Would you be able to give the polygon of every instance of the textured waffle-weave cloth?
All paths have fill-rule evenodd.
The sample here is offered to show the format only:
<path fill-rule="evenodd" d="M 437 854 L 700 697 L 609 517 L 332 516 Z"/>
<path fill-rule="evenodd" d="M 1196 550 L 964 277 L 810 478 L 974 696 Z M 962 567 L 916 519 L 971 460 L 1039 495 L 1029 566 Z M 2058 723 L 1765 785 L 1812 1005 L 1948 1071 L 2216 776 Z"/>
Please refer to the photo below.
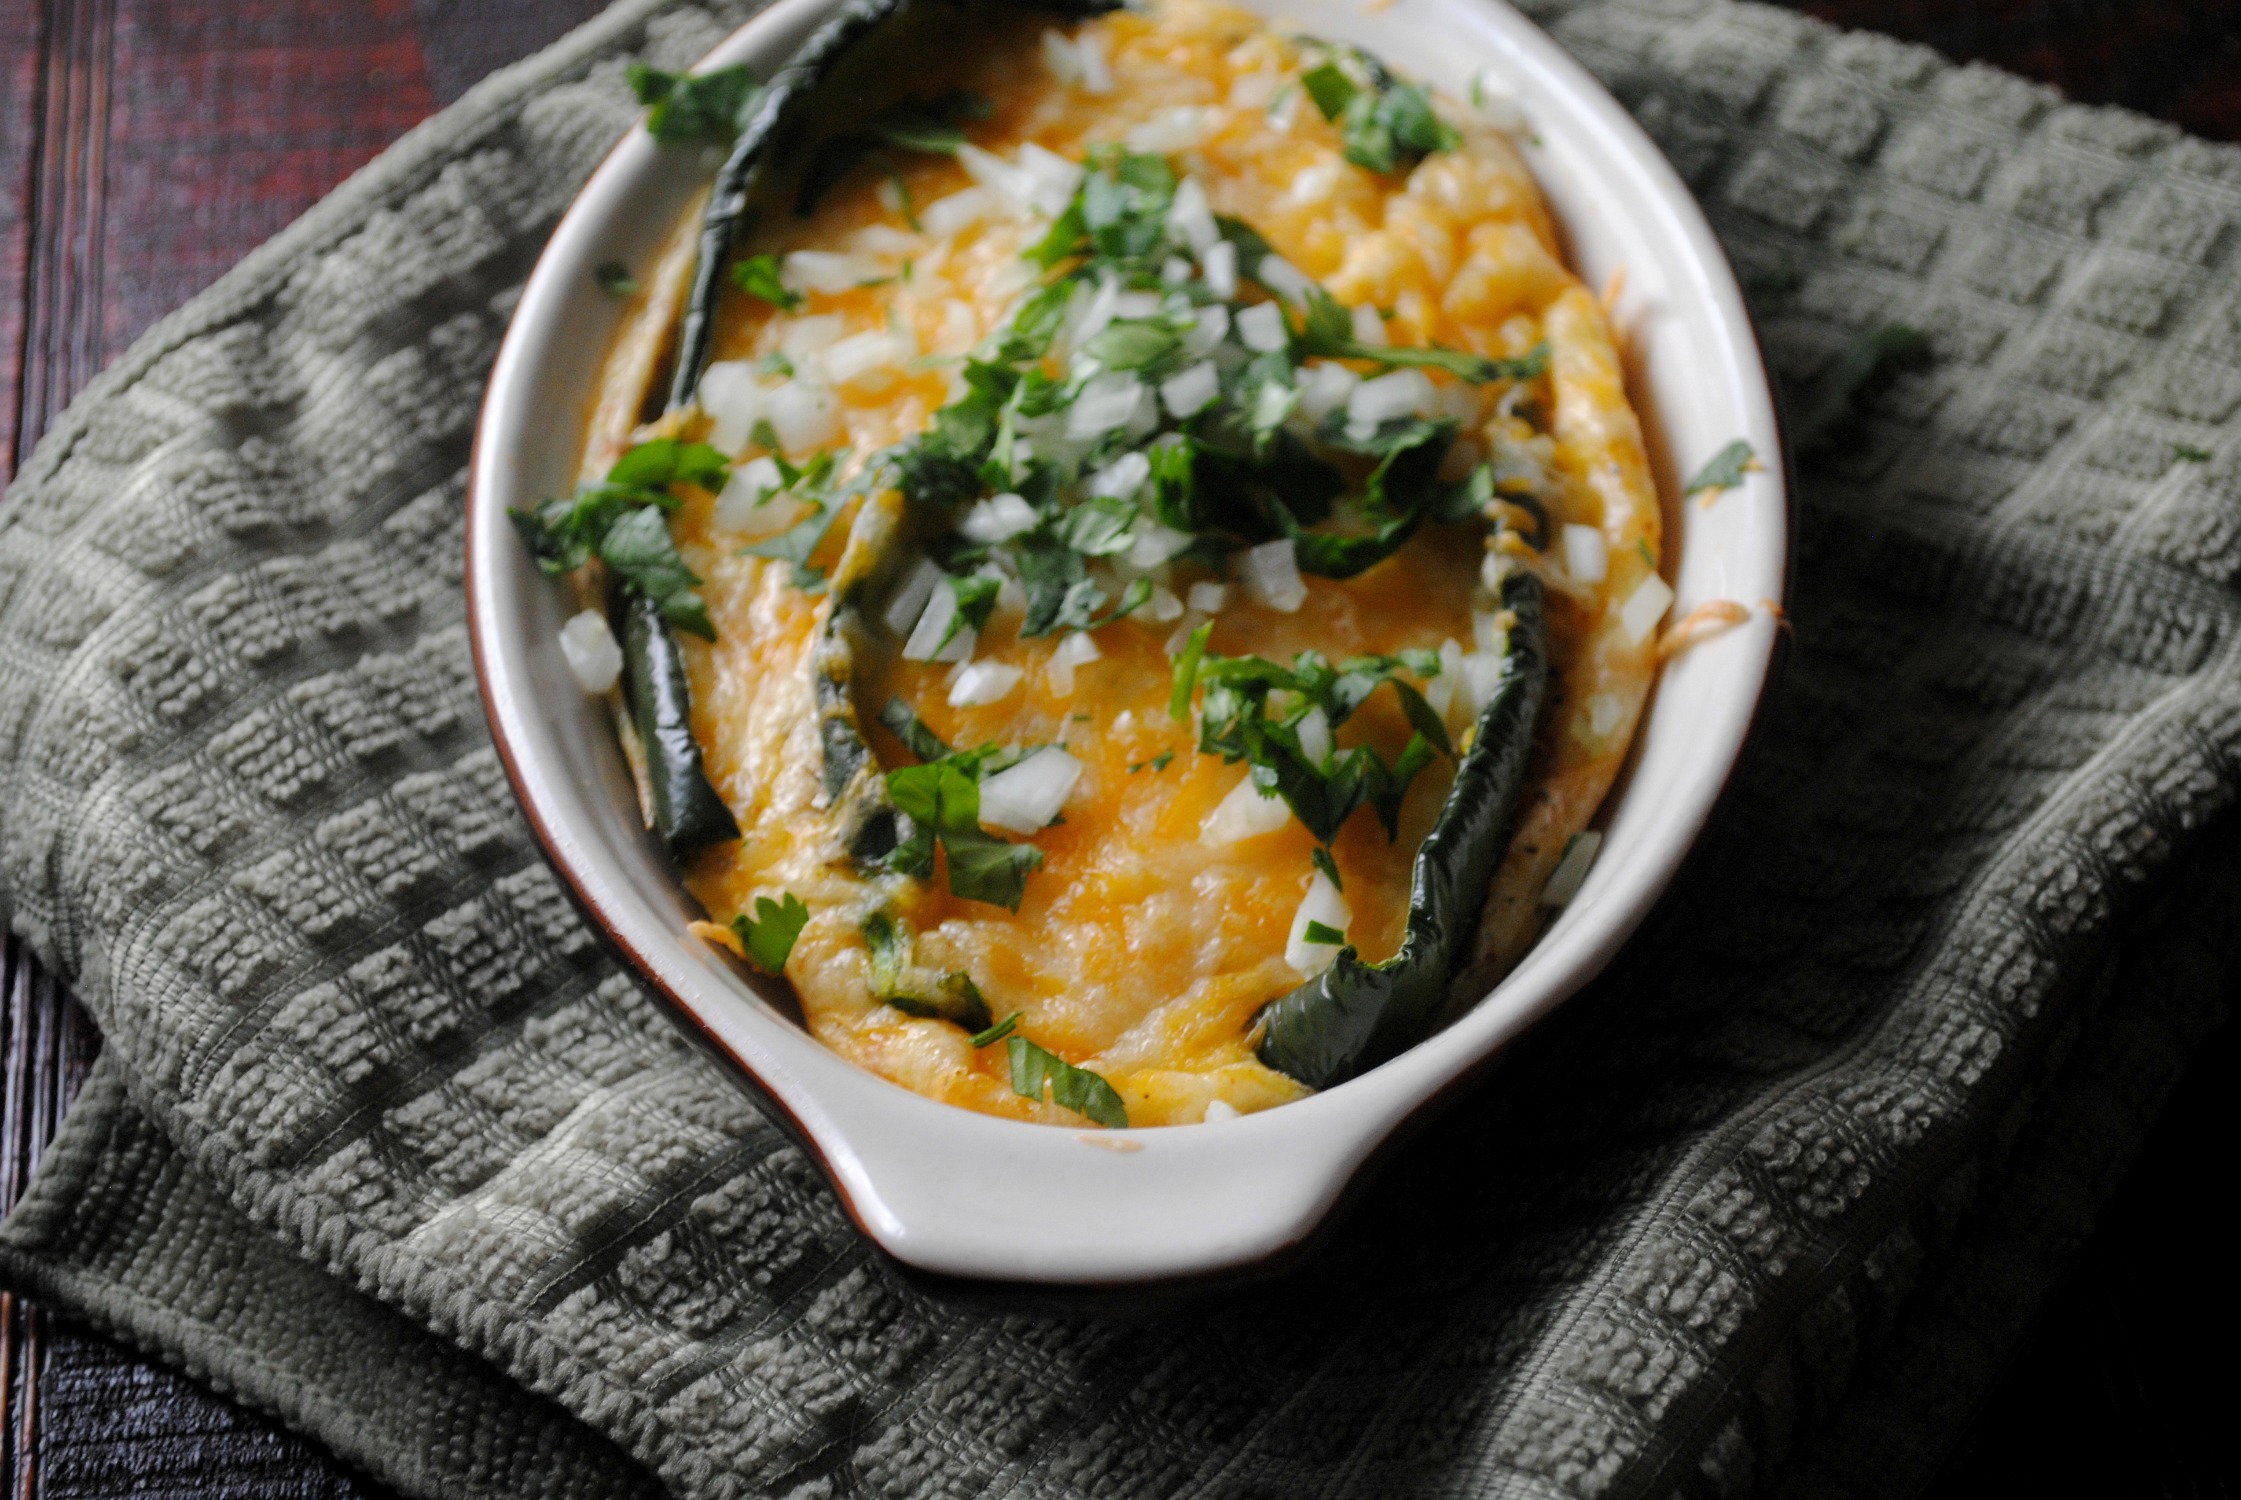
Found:
<path fill-rule="evenodd" d="M 483 733 L 461 623 L 461 479 L 479 388 L 518 283 L 572 192 L 632 119 L 625 64 L 691 60 L 753 7 L 630 0 L 417 131 L 142 341 L 88 390 L 31 458 L 0 515 L 0 883 L 10 920 L 94 1011 L 103 1060 L 0 1243 L 7 1280 L 265 1408 L 412 1495 L 1214 1497 L 1905 1493 L 1925 1474 L 2222 1001 L 2241 901 L 2216 852 L 2241 766 L 2241 249 L 2241 154 L 1914 49 L 1729 0 L 1535 0 L 1534 13 L 1616 90 L 1696 188 L 1752 290 L 1786 398 L 1814 435 L 1801 464 L 1792 658 L 1716 833 L 1625 960 L 1400 1157 L 1318 1260 L 1275 1284 L 1128 1322 L 957 1298 L 901 1279 L 853 1234 L 810 1166 L 603 956 L 527 840 Z M 1859 332 L 1891 319 L 1927 330 L 1935 356 L 1845 413 L 1828 407 L 1831 373 Z"/>

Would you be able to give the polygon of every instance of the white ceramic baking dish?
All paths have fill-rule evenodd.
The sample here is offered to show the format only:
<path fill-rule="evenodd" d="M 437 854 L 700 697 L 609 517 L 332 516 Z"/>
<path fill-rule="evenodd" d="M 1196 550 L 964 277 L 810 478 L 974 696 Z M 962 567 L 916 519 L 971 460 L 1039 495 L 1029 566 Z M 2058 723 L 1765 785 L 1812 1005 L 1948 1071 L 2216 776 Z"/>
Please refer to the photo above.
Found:
<path fill-rule="evenodd" d="M 711 171 L 704 152 L 662 148 L 635 130 L 588 183 L 534 269 L 495 367 L 478 433 L 469 500 L 469 595 L 474 651 L 491 729 L 525 811 L 553 864 L 623 957 L 705 1035 L 809 1146 L 863 1232 L 905 1264 L 932 1273 L 1011 1282 L 1120 1286 L 1250 1270 L 1303 1243 L 1383 1142 L 1594 976 L 1635 929 L 1696 839 L 1734 765 L 1768 676 L 1777 629 L 1771 610 L 1675 659 L 1663 671 L 1628 774 L 1604 815 L 1605 847 L 1585 886 L 1514 972 L 1458 1023 L 1366 1075 L 1281 1109 L 1207 1125 L 1109 1132 L 1026 1125 L 935 1103 L 855 1068 L 817 1043 L 729 959 L 686 933 L 698 910 L 641 819 L 605 710 L 574 686 L 556 642 L 565 604 L 522 549 L 506 511 L 573 488 L 583 415 L 621 312 L 592 274 L 603 261 L 645 264 Z M 1359 43 L 1459 98 L 1481 70 L 1516 99 L 1531 125 L 1530 158 L 1588 284 L 1627 271 L 1619 321 L 1629 343 L 1630 381 L 1665 497 L 1676 618 L 1702 600 L 1780 601 L 1787 568 L 1786 496 L 1768 377 L 1732 271 L 1684 184 L 1619 105 L 1545 34 L 1498 0 L 1402 0 L 1376 13 L 1341 0 L 1245 0 L 1310 32 Z M 745 62 L 766 77 L 833 8 L 833 0 L 782 0 L 715 50 L 706 67 Z M 1738 436 L 1769 458 L 1767 469 L 1708 507 L 1679 500 L 1683 477 Z"/>

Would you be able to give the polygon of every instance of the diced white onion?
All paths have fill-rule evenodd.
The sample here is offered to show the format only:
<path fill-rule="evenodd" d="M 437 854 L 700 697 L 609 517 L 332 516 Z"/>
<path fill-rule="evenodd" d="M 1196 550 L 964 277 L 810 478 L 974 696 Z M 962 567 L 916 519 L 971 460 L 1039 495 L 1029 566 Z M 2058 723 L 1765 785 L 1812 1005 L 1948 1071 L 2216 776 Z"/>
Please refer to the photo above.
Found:
<path fill-rule="evenodd" d="M 1294 917 L 1286 948 L 1286 962 L 1305 977 L 1319 975 L 1331 965 L 1343 945 L 1307 941 L 1307 928 L 1311 922 L 1332 928 L 1343 934 L 1351 923 L 1351 911 L 1342 894 L 1325 873 L 1317 869 Z"/>
<path fill-rule="evenodd" d="M 1597 739 L 1608 739 L 1625 717 L 1625 702 L 1615 693 L 1604 692 L 1591 695 L 1587 704 L 1589 730 Z"/>
<path fill-rule="evenodd" d="M 1191 534 L 1172 529 L 1154 521 L 1139 521 L 1134 531 L 1134 538 L 1125 557 L 1130 567 L 1147 572 L 1169 561 L 1192 543 Z"/>
<path fill-rule="evenodd" d="M 958 614 L 958 604 L 954 590 L 945 577 L 934 581 L 915 624 L 900 653 L 905 661 L 926 661 L 936 659 L 936 652 Z M 969 632 L 960 631 L 960 638 Z"/>
<path fill-rule="evenodd" d="M 1356 342 L 1367 345 L 1382 346 L 1390 343 L 1384 320 L 1375 307 L 1368 304 L 1355 306 L 1351 314 L 1352 335 Z"/>
<path fill-rule="evenodd" d="M 1075 690 L 1075 671 L 1080 666 L 1099 659 L 1102 653 L 1088 633 L 1078 631 L 1066 636 L 1054 649 L 1047 665 L 1046 671 L 1053 693 L 1060 698 L 1070 697 Z"/>
<path fill-rule="evenodd" d="M 1115 82 L 1101 34 L 1094 32 L 1086 32 L 1076 41 L 1075 48 L 1081 71 L 1081 86 L 1083 91 L 1095 95 L 1109 94 L 1114 90 Z"/>
<path fill-rule="evenodd" d="M 958 532 L 972 542 L 985 544 L 999 543 L 1031 529 L 1039 519 L 1036 509 L 1019 494 L 1006 492 L 977 503 L 970 507 L 958 525 Z"/>
<path fill-rule="evenodd" d="M 1225 300 L 1236 297 L 1238 286 L 1238 265 L 1235 245 L 1224 239 L 1209 248 L 1200 255 L 1201 269 L 1209 290 L 1218 298 Z"/>
<path fill-rule="evenodd" d="M 1171 416 L 1179 420 L 1196 414 L 1214 401 L 1219 393 L 1219 373 L 1211 362 L 1202 361 L 1183 370 L 1162 383 L 1159 389 L 1162 402 Z"/>
<path fill-rule="evenodd" d="M 1327 361 L 1314 365 L 1300 388 L 1299 409 L 1313 420 L 1319 422 L 1331 412 L 1346 406 L 1353 393 L 1362 384 L 1362 377 L 1343 364 Z"/>
<path fill-rule="evenodd" d="M 1114 318 L 1119 319 L 1140 320 L 1155 317 L 1164 311 L 1163 300 L 1159 293 L 1145 290 L 1120 292 L 1114 299 Z"/>
<path fill-rule="evenodd" d="M 1201 1123 L 1211 1123 L 1238 1118 L 1240 1113 L 1235 1106 L 1223 1099 L 1217 1098 L 1208 1101 L 1204 1108 Z"/>
<path fill-rule="evenodd" d="M 764 392 L 752 364 L 743 360 L 711 363 L 703 373 L 697 395 L 698 405 L 713 419 L 714 429 L 710 435 L 712 445 L 727 453 L 736 453 L 749 444 L 754 426 L 761 417 Z"/>
<path fill-rule="evenodd" d="M 1162 585 L 1155 584 L 1140 612 L 1153 623 L 1169 623 L 1182 617 L 1184 610 L 1181 600 L 1170 590 Z"/>
<path fill-rule="evenodd" d="M 1272 253 L 1263 257 L 1254 273 L 1256 279 L 1278 296 L 1294 303 L 1304 302 L 1313 284 L 1305 274 L 1282 257 Z"/>
<path fill-rule="evenodd" d="M 919 220 L 930 236 L 946 239 L 977 223 L 996 217 L 1004 211 L 1001 200 L 987 188 L 975 185 L 938 199 L 919 210 Z"/>
<path fill-rule="evenodd" d="M 1195 320 L 1183 338 L 1182 349 L 1195 359 L 1212 353 L 1230 330 L 1230 316 L 1226 306 L 1216 303 L 1197 310 Z"/>
<path fill-rule="evenodd" d="M 1041 49 L 1046 68 L 1060 85 L 1071 86 L 1078 84 L 1082 77 L 1081 64 L 1074 44 L 1064 33 L 1054 29 L 1047 29 L 1041 35 Z"/>
<path fill-rule="evenodd" d="M 1088 493 L 1093 496 L 1125 499 L 1134 495 L 1150 477 L 1150 461 L 1143 452 L 1132 450 L 1091 475 L 1088 482 Z"/>
<path fill-rule="evenodd" d="M 884 330 L 872 330 L 839 340 L 824 353 L 823 362 L 829 378 L 839 386 L 856 386 L 875 391 L 891 383 L 901 372 L 900 366 L 911 356 L 901 348 L 899 340 Z"/>
<path fill-rule="evenodd" d="M 1336 159 L 1326 159 L 1309 165 L 1294 176 L 1285 194 L 1287 201 L 1300 206 L 1318 206 L 1329 201 L 1342 178 L 1344 168 Z"/>
<path fill-rule="evenodd" d="M 1435 715 L 1444 721 L 1448 716 L 1448 711 L 1453 700 L 1455 682 L 1453 678 L 1444 674 L 1430 681 L 1424 691 L 1425 700 Z"/>
<path fill-rule="evenodd" d="M 764 410 L 782 449 L 791 453 L 806 453 L 826 446 L 839 434 L 839 406 L 832 391 L 822 384 L 797 378 L 770 391 Z"/>
<path fill-rule="evenodd" d="M 1291 817 L 1289 806 L 1272 792 L 1264 794 L 1248 773 L 1210 813 L 1202 826 L 1201 837 L 1206 844 L 1221 846 L 1272 833 L 1284 827 Z"/>
<path fill-rule="evenodd" d="M 886 265 L 874 257 L 850 252 L 799 250 L 788 253 L 781 262 L 780 281 L 787 289 L 798 292 L 840 293 L 887 275 Z"/>
<path fill-rule="evenodd" d="M 1543 905 L 1554 907 L 1566 906 L 1575 898 L 1594 864 L 1603 836 L 1599 831 L 1589 830 L 1573 835 L 1544 888 L 1541 899 Z"/>
<path fill-rule="evenodd" d="M 983 706 L 999 702 L 1017 688 L 1024 675 L 1021 668 L 1005 663 L 990 661 L 972 661 L 965 665 L 950 688 L 947 701 L 951 707 Z M 986 790 L 983 786 L 983 813 L 986 817 Z"/>
<path fill-rule="evenodd" d="M 1041 215 L 1054 218 L 1064 212 L 1084 174 L 1083 166 L 1033 142 L 1022 144 L 1019 153 L 1019 169 L 1027 186 L 1027 197 L 1030 208 Z"/>
<path fill-rule="evenodd" d="M 983 825 L 1019 834 L 1032 834 L 1048 826 L 1073 792 L 1085 769 L 1083 763 L 1062 748 L 1051 746 L 1034 753 L 1013 766 L 980 782 L 980 820 Z M 967 672 L 993 665 L 981 663 Z"/>
<path fill-rule="evenodd" d="M 622 652 L 604 616 L 596 610 L 585 610 L 566 621 L 559 633 L 559 642 L 569 670 L 587 694 L 603 694 L 615 685 L 623 665 Z"/>
<path fill-rule="evenodd" d="M 1346 409 L 1350 434 L 1358 439 L 1367 438 L 1388 421 L 1413 414 L 1423 405 L 1435 398 L 1431 383 L 1420 370 L 1400 369 L 1362 382 L 1348 397 Z"/>
<path fill-rule="evenodd" d="M 1215 614 L 1225 608 L 1229 600 L 1229 589 L 1225 585 L 1204 581 L 1191 585 L 1186 599 L 1190 608 L 1208 614 Z"/>
<path fill-rule="evenodd" d="M 1118 280 L 1108 275 L 1101 278 L 1094 290 L 1084 296 L 1079 290 L 1074 294 L 1066 340 L 1071 347 L 1078 348 L 1093 338 L 1112 321 L 1121 291 Z"/>
<path fill-rule="evenodd" d="M 944 576 L 941 570 L 928 559 L 919 558 L 905 576 L 881 618 L 890 632 L 900 636 L 908 632 L 925 611 L 934 587 Z"/>
<path fill-rule="evenodd" d="M 1179 105 L 1160 109 L 1149 119 L 1129 128 L 1123 136 L 1124 144 L 1132 151 L 1155 155 L 1169 155 L 1194 149 L 1204 142 L 1209 128 L 1209 111 L 1197 106 Z"/>
<path fill-rule="evenodd" d="M 1271 352 L 1285 348 L 1288 342 L 1288 330 L 1280 308 L 1275 302 L 1263 302 L 1245 309 L 1236 314 L 1234 321 L 1239 340 L 1246 348 L 1259 352 Z"/>
<path fill-rule="evenodd" d="M 1282 538 L 1237 552 L 1238 570 L 1247 594 L 1256 604 L 1283 613 L 1296 612 L 1305 601 L 1306 589 L 1297 565 L 1295 543 L 1289 538 Z"/>
<path fill-rule="evenodd" d="M 766 455 L 733 469 L 715 504 L 713 518 L 717 526 L 752 540 L 775 534 L 788 528 L 798 518 L 803 507 L 789 497 L 783 501 L 774 498 L 785 485 L 774 459 Z"/>
<path fill-rule="evenodd" d="M 1487 124 L 1506 134 L 1526 134 L 1530 129 L 1529 121 L 1519 101 L 1500 86 L 1491 72 L 1482 71 L 1474 75 L 1469 90 L 1469 98 L 1475 113 Z"/>
<path fill-rule="evenodd" d="M 1221 237 L 1202 183 L 1195 177 L 1185 177 L 1178 186 L 1171 200 L 1167 221 L 1169 229 L 1178 241 L 1188 246 L 1195 254 L 1203 256 Z"/>
<path fill-rule="evenodd" d="M 1150 393 L 1135 375 L 1123 372 L 1106 372 L 1091 379 L 1083 388 L 1067 414 L 1066 435 L 1073 439 L 1093 439 L 1113 430 L 1129 426 L 1136 420 Z"/>
<path fill-rule="evenodd" d="M 1502 680 L 1505 658 L 1479 653 L 1473 653 L 1462 657 L 1460 663 L 1459 686 L 1473 719 L 1482 713 Z"/>
<path fill-rule="evenodd" d="M 1302 717 L 1296 728 L 1301 750 L 1311 764 L 1319 769 L 1326 764 L 1334 748 L 1334 740 L 1327 713 L 1319 704 Z"/>
<path fill-rule="evenodd" d="M 937 652 L 931 659 L 936 662 L 956 664 L 960 667 L 971 660 L 977 647 L 977 631 L 968 627 L 961 630 L 953 637 L 948 645 Z"/>
<path fill-rule="evenodd" d="M 910 256 L 920 247 L 919 236 L 895 226 L 874 222 L 857 230 L 850 237 L 850 244 L 859 252 L 891 258 Z"/>
<path fill-rule="evenodd" d="M 1565 571 L 1575 581 L 1586 584 L 1596 584 L 1604 581 L 1608 571 L 1608 549 L 1604 536 L 1597 527 L 1573 523 L 1563 526 L 1561 537 Z"/>
<path fill-rule="evenodd" d="M 1180 286 L 1192 277 L 1192 267 L 1190 262 L 1182 257 L 1171 255 L 1162 261 L 1159 274 L 1162 282 L 1172 286 Z"/>
<path fill-rule="evenodd" d="M 846 319 L 837 313 L 794 318 L 784 329 L 781 338 L 781 349 L 791 359 L 799 361 L 821 352 L 840 338 L 846 327 Z"/>
<path fill-rule="evenodd" d="M 1659 576 L 1653 572 L 1640 583 L 1621 609 L 1620 619 L 1630 644 L 1639 645 L 1653 633 L 1674 602 L 1674 590 Z"/>
<path fill-rule="evenodd" d="M 1030 211 L 1034 186 L 1026 173 L 1015 164 L 992 152 L 968 142 L 959 146 L 955 158 L 975 183 L 988 190 L 1007 208 L 1017 215 Z"/>
<path fill-rule="evenodd" d="M 1507 654 L 1508 630 L 1501 614 L 1478 611 L 1471 616 L 1475 649 L 1482 653 L 1500 657 Z"/>

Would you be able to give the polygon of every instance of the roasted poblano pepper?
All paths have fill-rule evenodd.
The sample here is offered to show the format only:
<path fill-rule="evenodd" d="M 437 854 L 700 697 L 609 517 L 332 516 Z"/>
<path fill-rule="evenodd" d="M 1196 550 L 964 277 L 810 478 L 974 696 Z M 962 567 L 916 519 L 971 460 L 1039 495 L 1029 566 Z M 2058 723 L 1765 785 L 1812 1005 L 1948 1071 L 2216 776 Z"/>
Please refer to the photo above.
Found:
<path fill-rule="evenodd" d="M 1436 822 L 1416 855 L 1406 930 L 1397 954 L 1379 964 L 1364 964 L 1349 944 L 1323 974 L 1274 1001 L 1263 1012 L 1265 1027 L 1257 1054 L 1265 1064 L 1315 1088 L 1329 1087 L 1411 1046 L 1430 1030 L 1510 834 L 1550 673 L 1541 583 L 1536 574 L 1520 569 L 1502 581 L 1499 604 L 1513 617 L 1502 674 L 1479 720 Z"/>
<path fill-rule="evenodd" d="M 655 831 L 672 853 L 681 856 L 708 845 L 740 837 L 736 821 L 705 775 L 700 747 L 691 728 L 689 687 L 682 652 L 656 601 L 634 591 L 625 596 L 624 650 L 627 694 L 632 722 L 642 747 Z"/>

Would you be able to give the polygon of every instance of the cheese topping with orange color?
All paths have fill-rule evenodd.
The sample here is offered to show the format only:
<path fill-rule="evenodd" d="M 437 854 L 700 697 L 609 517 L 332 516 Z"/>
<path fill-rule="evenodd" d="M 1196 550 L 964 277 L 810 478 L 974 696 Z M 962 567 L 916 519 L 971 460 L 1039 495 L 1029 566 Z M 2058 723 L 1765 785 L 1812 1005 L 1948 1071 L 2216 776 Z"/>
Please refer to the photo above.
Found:
<path fill-rule="evenodd" d="M 1553 675 L 1524 800 L 1459 981 L 1475 999 L 1535 938 L 1551 872 L 1602 801 L 1634 734 L 1670 592 L 1658 578 L 1659 508 L 1606 312 L 1562 260 L 1549 214 L 1514 144 L 1467 110 L 1406 89 L 1363 58 L 1275 32 L 1245 11 L 1191 0 L 1053 29 L 1024 21 L 960 61 L 948 86 L 986 102 L 955 155 L 886 150 L 830 185 L 807 216 L 765 214 L 739 255 L 778 273 L 774 296 L 727 294 L 699 410 L 639 429 L 635 409 L 691 262 L 688 225 L 625 332 L 586 448 L 587 476 L 650 431 L 704 439 L 734 460 L 723 495 L 688 489 L 671 529 L 716 630 L 713 644 L 686 641 L 694 733 L 742 836 L 690 859 L 688 885 L 718 923 L 789 894 L 810 913 L 783 966 L 813 1034 L 858 1064 L 925 1095 L 998 1115 L 1080 1126 L 1082 1113 L 1016 1092 L 1006 1044 L 976 1046 L 967 1026 L 892 997 L 969 992 L 1037 1047 L 1105 1081 L 1134 1125 L 1184 1123 L 1286 1103 L 1306 1090 L 1255 1057 L 1255 1017 L 1330 961 L 1330 927 L 1374 963 L 1401 943 L 1414 858 L 1454 779 L 1453 756 L 1432 754 L 1381 811 L 1361 805 L 1323 843 L 1283 802 L 1241 790 L 1253 766 L 1200 750 L 1203 703 L 1171 713 L 1177 657 L 1384 659 L 1379 686 L 1333 733 L 1278 689 L 1296 740 L 1328 766 L 1365 744 L 1384 768 L 1404 767 L 1425 710 L 1464 746 L 1511 622 L 1486 606 L 1488 579 L 1530 568 L 1546 582 Z M 1011 368 L 1042 371 L 999 441 L 1026 495 L 989 486 L 960 502 L 865 610 L 886 650 L 856 649 L 855 708 L 881 767 L 910 767 L 922 757 L 879 720 L 891 701 L 950 749 L 998 748 L 979 772 L 989 843 L 1033 845 L 1016 906 L 958 892 L 953 848 L 924 875 L 869 869 L 837 845 L 812 675 L 843 581 L 839 550 L 865 497 L 844 484 L 972 398 L 967 365 L 1026 324 L 1070 221 L 1089 195 L 1125 196 L 1139 172 L 1172 228 L 1134 281 L 1092 268 L 1046 304 L 1055 331 Z M 1205 545 L 1135 465 L 1217 399 L 1248 408 L 1262 452 L 1304 453 L 1347 488 L 1323 534 L 1366 545 L 1384 514 L 1365 504 L 1382 453 L 1418 428 L 1437 429 L 1411 483 L 1442 498 L 1358 572 L 1314 563 L 1308 539 Z M 989 823 L 1002 765 L 1054 750 L 1025 796 L 1059 795 L 1055 821 L 1025 831 Z M 1064 463 L 1079 523 L 1034 488 L 1036 462 Z M 900 939 L 882 956 L 865 934 L 875 912 Z M 1028 555 L 1025 525 L 1069 540 Z M 1448 352 L 1420 363 L 1383 361 L 1401 350 Z"/>

